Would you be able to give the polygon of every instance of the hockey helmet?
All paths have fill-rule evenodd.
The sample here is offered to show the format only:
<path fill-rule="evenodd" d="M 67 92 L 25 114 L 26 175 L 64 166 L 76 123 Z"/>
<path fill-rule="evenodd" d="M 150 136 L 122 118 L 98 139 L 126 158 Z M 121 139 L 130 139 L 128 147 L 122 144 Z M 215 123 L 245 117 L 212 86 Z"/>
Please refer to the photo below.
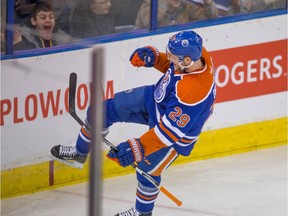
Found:
<path fill-rule="evenodd" d="M 186 56 L 190 57 L 192 61 L 196 61 L 200 59 L 202 52 L 202 39 L 196 32 L 189 30 L 191 31 L 182 31 L 172 36 L 169 40 L 167 47 L 167 51 L 174 55 L 178 56 L 179 60 L 179 62 L 182 62 Z"/>

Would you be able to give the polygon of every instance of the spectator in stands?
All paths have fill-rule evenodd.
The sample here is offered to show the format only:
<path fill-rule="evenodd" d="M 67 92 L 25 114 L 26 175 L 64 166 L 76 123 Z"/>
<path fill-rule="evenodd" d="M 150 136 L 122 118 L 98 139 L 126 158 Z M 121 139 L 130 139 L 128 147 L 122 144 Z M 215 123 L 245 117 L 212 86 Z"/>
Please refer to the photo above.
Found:
<path fill-rule="evenodd" d="M 5 39 L 6 35 L 6 22 L 5 18 L 1 16 L 1 52 L 5 52 L 6 45 L 5 41 L 6 43 L 6 37 Z"/>
<path fill-rule="evenodd" d="M 115 24 L 116 26 L 135 25 L 135 20 L 137 16 L 137 14 L 144 0 L 112 0 L 111 12 L 112 12 L 115 18 Z"/>
<path fill-rule="evenodd" d="M 216 7 L 218 11 L 218 17 L 222 17 L 224 16 L 231 15 L 235 12 L 234 7 L 233 1 L 235 0 L 214 0 Z M 205 4 L 204 0 L 187 0 L 199 5 L 205 6 Z"/>
<path fill-rule="evenodd" d="M 241 13 L 254 12 L 269 10 L 274 9 L 285 8 L 286 4 L 286 0 L 213 0 L 215 1 L 218 12 L 219 17 Z M 189 0 L 187 1 L 191 1 L 194 3 L 204 5 L 204 0 Z"/>
<path fill-rule="evenodd" d="M 115 32 L 115 23 L 113 15 L 110 12 L 111 0 L 78 0 L 71 11 L 69 22 L 70 20 L 70 33 L 72 37 L 79 38 L 89 38 L 98 36 L 111 34 Z"/>
<path fill-rule="evenodd" d="M 29 1 L 19 0 L 14 0 L 14 23 L 18 24 L 23 22 L 24 19 L 30 15 L 33 8 L 36 4 L 34 3 L 30 3 Z"/>
<path fill-rule="evenodd" d="M 69 34 L 70 34 L 69 17 L 69 15 L 76 2 L 77 1 L 65 0 L 47 0 L 45 1 L 49 1 L 53 9 L 55 17 L 56 27 L 58 27 L 62 30 Z"/>
<path fill-rule="evenodd" d="M 71 37 L 58 28 L 55 28 L 55 19 L 53 10 L 50 4 L 43 2 L 38 2 L 34 7 L 31 13 L 30 17 L 28 17 L 24 23 L 20 28 L 21 36 L 21 41 L 14 45 L 14 50 L 23 50 L 37 48 L 44 48 L 64 44 L 71 42 Z"/>
<path fill-rule="evenodd" d="M 286 0 L 232 0 L 235 10 L 234 14 L 235 13 L 248 13 L 252 12 L 265 11 L 273 9 L 278 9 L 287 7 L 286 6 Z"/>
<path fill-rule="evenodd" d="M 179 24 L 185 23 L 198 20 L 203 20 L 218 17 L 218 11 L 215 2 L 212 0 L 204 0 L 205 4 L 204 5 L 196 4 L 190 1 L 182 0 L 158 0 L 158 27 L 163 26 Z M 136 19 L 135 24 L 138 29 L 149 28 L 150 20 L 150 16 L 151 0 L 145 0 L 140 9 L 137 15 Z"/>
<path fill-rule="evenodd" d="M 5 18 L 1 16 L 1 52 L 5 52 L 6 50 L 6 30 L 7 32 L 6 16 Z M 19 25 L 15 24 L 13 26 L 13 45 L 15 45 L 20 42 L 21 42 L 22 38 L 22 36 L 19 30 Z"/>

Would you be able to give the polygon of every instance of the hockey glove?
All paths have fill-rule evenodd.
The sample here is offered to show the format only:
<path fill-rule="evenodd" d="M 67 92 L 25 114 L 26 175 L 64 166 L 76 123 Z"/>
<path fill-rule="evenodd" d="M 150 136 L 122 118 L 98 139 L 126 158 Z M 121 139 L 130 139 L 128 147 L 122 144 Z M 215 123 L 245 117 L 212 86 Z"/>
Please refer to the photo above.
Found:
<path fill-rule="evenodd" d="M 121 166 L 125 167 L 130 165 L 134 163 L 135 162 L 139 162 L 142 160 L 144 153 L 144 151 L 140 143 L 139 139 L 134 139 L 134 138 L 122 143 L 120 143 L 117 147 L 118 151 L 112 150 L 112 149 L 108 152 L 107 157 L 112 160 L 113 160 L 119 164 Z"/>
<path fill-rule="evenodd" d="M 139 48 L 134 51 L 130 57 L 130 61 L 133 66 L 139 67 L 143 66 L 148 67 L 153 67 L 155 63 L 158 63 L 159 59 L 159 51 L 155 48 L 150 46 L 146 46 L 146 47 Z"/>

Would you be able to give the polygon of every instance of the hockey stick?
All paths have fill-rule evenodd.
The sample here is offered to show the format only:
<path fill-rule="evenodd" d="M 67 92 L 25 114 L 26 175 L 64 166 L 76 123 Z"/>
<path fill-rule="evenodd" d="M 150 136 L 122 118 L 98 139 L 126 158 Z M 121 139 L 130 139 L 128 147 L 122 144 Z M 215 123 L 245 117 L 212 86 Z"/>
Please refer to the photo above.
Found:
<path fill-rule="evenodd" d="M 86 125 L 84 123 L 79 117 L 76 112 L 75 100 L 76 96 L 77 78 L 77 74 L 73 72 L 73 73 L 70 74 L 69 83 L 69 112 L 72 117 L 82 126 Z"/>
<path fill-rule="evenodd" d="M 70 74 L 69 85 L 69 112 L 72 117 L 82 126 L 86 128 L 87 130 L 91 132 L 91 130 L 79 117 L 76 112 L 75 100 L 77 83 L 77 74 L 73 72 L 73 73 Z M 182 201 L 179 200 L 172 194 L 166 189 L 162 186 L 148 174 L 140 169 L 138 167 L 135 163 L 130 165 L 140 174 L 161 191 L 174 202 L 179 206 L 180 206 L 182 205 Z M 102 140 L 107 146 L 116 151 L 118 151 L 116 147 L 109 141 L 106 138 L 102 138 Z"/>

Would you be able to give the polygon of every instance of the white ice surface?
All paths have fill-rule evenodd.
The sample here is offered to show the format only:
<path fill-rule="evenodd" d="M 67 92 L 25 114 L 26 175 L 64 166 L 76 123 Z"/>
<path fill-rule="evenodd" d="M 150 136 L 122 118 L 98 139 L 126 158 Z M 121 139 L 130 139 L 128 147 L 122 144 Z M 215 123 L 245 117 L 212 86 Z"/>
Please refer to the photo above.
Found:
<path fill-rule="evenodd" d="M 166 188 L 183 202 L 182 206 L 178 207 L 164 195 L 160 193 L 152 216 L 268 216 L 287 216 L 287 146 L 277 147 L 219 158 L 190 163 L 183 165 L 170 167 L 163 175 L 162 185 Z M 46 191 L 4 200 L 1 201 L 1 215 L 6 216 L 81 216 L 88 215 L 88 196 L 87 183 L 77 184 L 79 185 L 68 186 L 54 190 Z M 101 216 L 112 216 L 118 212 L 132 207 L 134 203 L 136 182 L 134 174 L 121 177 L 113 178 L 104 180 L 102 201 L 103 207 Z"/>

